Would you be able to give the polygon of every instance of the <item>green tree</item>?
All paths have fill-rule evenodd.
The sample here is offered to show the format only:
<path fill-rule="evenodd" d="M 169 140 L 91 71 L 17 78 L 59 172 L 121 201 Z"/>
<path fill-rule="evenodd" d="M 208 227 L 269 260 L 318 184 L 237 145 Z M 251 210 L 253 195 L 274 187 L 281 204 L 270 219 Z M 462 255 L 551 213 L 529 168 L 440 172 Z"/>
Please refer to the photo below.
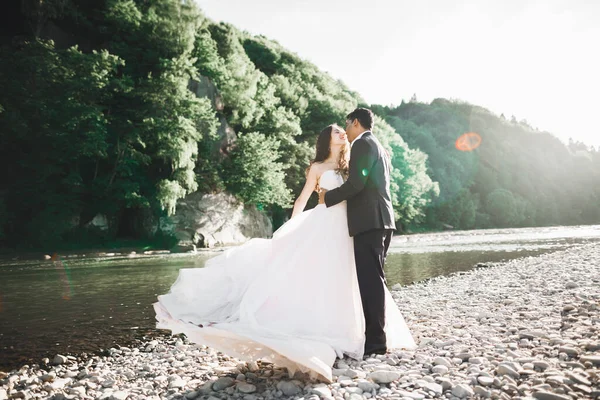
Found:
<path fill-rule="evenodd" d="M 283 168 L 283 164 L 277 162 L 279 145 L 278 141 L 259 133 L 250 133 L 239 137 L 229 159 L 223 164 L 223 172 L 227 188 L 238 196 L 243 202 L 253 204 L 271 204 L 283 207 L 290 207 L 291 193 L 285 186 Z"/>
<path fill-rule="evenodd" d="M 4 220 L 4 231 L 10 241 L 27 237 L 31 245 L 50 244 L 60 240 L 60 235 L 77 225 L 79 215 L 86 206 L 86 195 L 96 192 L 97 164 L 108 158 L 108 122 L 101 104 L 110 94 L 118 66 L 123 64 L 121 60 L 105 51 L 84 54 L 76 48 L 57 50 L 51 42 L 34 39 L 9 48 L 5 47 L 0 50 L 0 56 L 5 62 L 0 67 L 0 80 L 3 84 L 0 101 L 6 108 L 0 115 L 0 134 L 3 145 L 0 154 L 3 170 L 13 172 L 3 175 L 4 206 L 7 216 Z"/>

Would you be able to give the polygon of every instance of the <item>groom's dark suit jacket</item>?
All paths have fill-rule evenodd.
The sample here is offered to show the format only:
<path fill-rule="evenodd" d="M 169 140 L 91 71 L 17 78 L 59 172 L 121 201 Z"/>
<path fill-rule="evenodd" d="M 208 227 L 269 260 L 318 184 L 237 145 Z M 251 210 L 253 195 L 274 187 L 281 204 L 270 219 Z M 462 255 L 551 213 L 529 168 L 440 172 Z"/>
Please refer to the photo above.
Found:
<path fill-rule="evenodd" d="M 390 192 L 390 170 L 391 164 L 387 153 L 377 139 L 371 132 L 367 131 L 358 139 L 353 142 L 349 164 L 349 176 L 346 182 L 339 187 L 325 193 L 325 203 L 328 208 L 346 199 L 347 204 L 349 235 L 353 236 L 375 229 L 395 229 L 395 224 Z"/>

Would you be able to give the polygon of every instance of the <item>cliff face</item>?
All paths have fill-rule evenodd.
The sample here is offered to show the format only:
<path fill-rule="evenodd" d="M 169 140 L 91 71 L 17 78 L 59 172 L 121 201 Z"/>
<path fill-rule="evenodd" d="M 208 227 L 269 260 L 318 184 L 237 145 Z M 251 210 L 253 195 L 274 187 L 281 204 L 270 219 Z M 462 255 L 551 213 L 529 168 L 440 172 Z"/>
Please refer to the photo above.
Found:
<path fill-rule="evenodd" d="M 217 245 L 225 245 L 242 243 L 253 237 L 267 238 L 271 236 L 273 232 L 272 224 L 269 218 L 255 207 L 242 204 L 231 195 L 224 193 L 210 194 L 192 193 L 178 203 L 176 215 L 161 218 L 159 228 L 164 233 L 174 235 L 179 241 L 178 246 L 183 249 L 197 247 L 213 247 Z"/>

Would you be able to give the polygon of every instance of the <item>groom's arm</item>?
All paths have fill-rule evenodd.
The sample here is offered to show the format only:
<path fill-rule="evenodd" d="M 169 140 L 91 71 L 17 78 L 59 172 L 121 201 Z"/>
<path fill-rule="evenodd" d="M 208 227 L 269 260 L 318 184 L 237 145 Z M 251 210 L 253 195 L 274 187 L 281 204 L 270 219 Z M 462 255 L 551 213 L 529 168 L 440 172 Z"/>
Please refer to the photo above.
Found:
<path fill-rule="evenodd" d="M 327 207 L 331 207 L 358 194 L 364 188 L 372 168 L 376 161 L 376 156 L 366 140 L 360 139 L 352 146 L 349 165 L 349 175 L 347 181 L 339 187 L 325 193 L 324 200 Z"/>

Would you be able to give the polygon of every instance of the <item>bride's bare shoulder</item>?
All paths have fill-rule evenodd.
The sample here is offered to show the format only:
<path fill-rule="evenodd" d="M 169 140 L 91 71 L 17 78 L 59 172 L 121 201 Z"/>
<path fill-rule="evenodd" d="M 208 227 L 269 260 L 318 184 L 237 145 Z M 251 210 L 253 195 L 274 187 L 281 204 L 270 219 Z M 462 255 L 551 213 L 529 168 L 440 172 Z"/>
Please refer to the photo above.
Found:
<path fill-rule="evenodd" d="M 311 175 L 315 177 L 317 180 L 320 179 L 321 175 L 327 171 L 332 169 L 332 167 L 331 163 L 319 162 L 315 162 L 313 163 L 312 163 L 308 170 L 308 174 L 306 175 Z"/>
<path fill-rule="evenodd" d="M 311 164 L 309 168 L 309 173 L 311 173 L 319 175 L 321 174 L 324 168 L 324 167 L 323 163 L 319 162 L 315 162 Z"/>

